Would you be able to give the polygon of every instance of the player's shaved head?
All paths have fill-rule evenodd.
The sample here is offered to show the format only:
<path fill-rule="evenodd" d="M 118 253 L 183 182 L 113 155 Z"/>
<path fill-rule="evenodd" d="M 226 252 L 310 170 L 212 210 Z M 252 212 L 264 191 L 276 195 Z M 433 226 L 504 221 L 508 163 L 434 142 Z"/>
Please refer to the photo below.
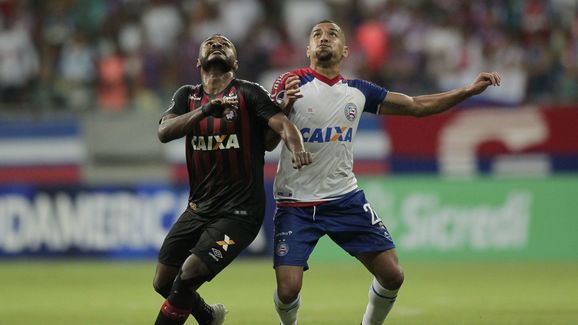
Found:
<path fill-rule="evenodd" d="M 221 34 L 213 34 L 201 42 L 199 49 L 199 56 L 197 62 L 197 67 L 202 67 L 205 71 L 216 67 L 220 70 L 225 71 L 235 71 L 238 69 L 237 52 L 233 43 L 225 36 Z"/>
<path fill-rule="evenodd" d="M 346 41 L 345 34 L 341 28 L 338 24 L 331 20 L 322 20 L 313 26 L 313 27 L 310 34 L 311 35 L 316 31 L 320 29 L 320 25 L 323 24 L 331 24 L 333 25 L 330 29 L 336 32 L 343 42 L 345 44 Z"/>
<path fill-rule="evenodd" d="M 220 39 L 223 41 L 227 42 L 231 46 L 235 53 L 235 55 L 237 55 L 237 51 L 235 46 L 233 42 L 230 41 L 227 37 L 222 34 L 218 34 L 218 33 L 210 36 L 201 42 L 200 47 L 202 48 L 203 45 L 208 42 L 216 39 Z"/>

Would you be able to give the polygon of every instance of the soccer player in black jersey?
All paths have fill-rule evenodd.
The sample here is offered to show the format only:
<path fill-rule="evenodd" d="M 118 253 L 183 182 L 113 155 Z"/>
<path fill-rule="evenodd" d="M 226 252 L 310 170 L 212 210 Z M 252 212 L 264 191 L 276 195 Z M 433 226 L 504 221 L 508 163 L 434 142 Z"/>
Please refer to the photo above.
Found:
<path fill-rule="evenodd" d="M 200 71 L 202 83 L 198 85 L 184 85 L 174 93 L 171 105 L 162 117 L 158 130 L 158 136 L 161 142 L 165 143 L 175 139 L 185 137 L 186 158 L 190 185 L 189 203 L 186 209 L 168 233 L 161 248 L 153 285 L 156 291 L 166 298 L 154 324 L 183 324 L 191 313 L 201 325 L 223 324 L 226 311 L 222 304 L 207 305 L 196 291 L 204 283 L 211 280 L 240 254 L 253 240 L 259 232 L 264 217 L 265 205 L 265 195 L 263 186 L 264 144 L 265 131 L 269 128 L 279 134 L 292 154 L 294 169 L 311 163 L 310 153 L 305 152 L 300 132 L 285 116 L 263 88 L 258 84 L 234 78 L 238 65 L 235 46 L 224 36 L 216 34 L 201 43 L 197 65 Z"/>

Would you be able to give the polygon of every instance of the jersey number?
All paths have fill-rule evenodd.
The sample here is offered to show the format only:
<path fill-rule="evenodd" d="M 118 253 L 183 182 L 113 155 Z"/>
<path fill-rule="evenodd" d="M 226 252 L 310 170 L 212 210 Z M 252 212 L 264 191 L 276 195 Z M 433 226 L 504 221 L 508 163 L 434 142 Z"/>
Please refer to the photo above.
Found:
<path fill-rule="evenodd" d="M 363 206 L 364 211 L 366 212 L 370 212 L 371 214 L 372 225 L 374 225 L 382 221 L 372 208 L 369 203 L 365 203 Z"/>

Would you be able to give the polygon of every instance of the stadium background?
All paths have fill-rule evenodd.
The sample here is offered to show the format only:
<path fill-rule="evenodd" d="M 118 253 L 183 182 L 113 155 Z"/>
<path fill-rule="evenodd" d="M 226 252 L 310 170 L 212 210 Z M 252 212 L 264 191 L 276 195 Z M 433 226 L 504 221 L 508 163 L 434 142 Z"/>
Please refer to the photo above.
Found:
<path fill-rule="evenodd" d="M 0 281 L 10 294 L 0 298 L 0 324 L 49 323 L 38 313 L 22 313 L 27 304 L 11 295 L 24 289 L 11 286 L 14 278 L 50 271 L 51 267 L 74 269 L 88 262 L 92 270 L 120 263 L 146 279 L 129 290 L 146 292 L 151 316 L 158 302 L 149 285 L 158 248 L 169 225 L 185 206 L 187 186 L 182 141 L 161 145 L 156 139 L 156 125 L 171 96 L 181 84 L 200 82 L 194 63 L 199 42 L 212 33 L 227 34 L 238 47 L 241 78 L 258 81 L 268 89 L 279 73 L 308 64 L 304 53 L 310 26 L 329 17 L 344 27 L 352 53 L 344 66 L 344 76 L 369 79 L 391 90 L 416 95 L 447 90 L 471 82 L 479 71 L 499 71 L 503 84 L 463 103 L 458 110 L 423 119 L 364 115 L 355 145 L 355 171 L 374 208 L 391 230 L 409 275 L 424 267 L 434 272 L 454 262 L 438 279 L 451 286 L 461 268 L 472 272 L 465 284 L 485 280 L 473 270 L 496 270 L 496 263 L 514 263 L 512 274 L 500 273 L 511 282 L 546 269 L 560 276 L 527 280 L 565 287 L 550 314 L 549 323 L 578 323 L 578 309 L 567 302 L 578 301 L 578 200 L 578 4 L 572 0 L 482 1 L 421 0 L 234 1 L 86 0 L 21 1 L 1 0 L 0 11 L 0 268 L 7 272 Z M 238 266 L 270 274 L 272 201 L 262 231 Z M 351 292 L 365 291 L 367 276 L 362 270 L 350 270 L 353 261 L 327 241 L 321 241 L 312 261 L 333 274 L 358 272 L 364 281 Z M 419 317 L 433 317 L 419 301 L 402 302 L 391 318 L 398 323 L 423 323 Z M 456 318 L 459 323 L 543 323 L 532 312 L 512 310 L 511 318 L 479 319 Z M 266 190 L 270 199 L 277 151 L 266 155 Z M 101 320 L 96 311 L 83 324 L 132 324 L 121 317 Z M 506 296 L 506 306 L 518 302 L 515 288 Z M 102 282 L 127 275 L 122 266 Z M 450 323 L 455 315 L 438 317 L 439 323 Z M 263 309 L 273 311 L 267 291 Z M 312 299 L 315 309 L 325 304 Z M 75 290 L 57 287 L 64 294 Z M 305 276 L 315 277 L 314 269 Z M 9 317 L 20 314 L 17 322 Z"/>

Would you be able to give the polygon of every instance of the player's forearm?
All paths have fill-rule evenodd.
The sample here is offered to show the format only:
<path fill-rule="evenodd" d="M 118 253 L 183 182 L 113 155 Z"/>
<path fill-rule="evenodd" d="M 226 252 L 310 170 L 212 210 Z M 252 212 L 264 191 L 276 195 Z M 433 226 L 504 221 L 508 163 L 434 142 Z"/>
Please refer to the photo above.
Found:
<path fill-rule="evenodd" d="M 282 112 L 287 116 L 290 114 L 295 102 L 294 100 L 288 100 L 290 101 L 285 100 L 281 105 Z"/>
<path fill-rule="evenodd" d="M 288 149 L 294 152 L 300 152 L 305 151 L 302 137 L 299 131 L 295 125 L 289 122 L 284 122 L 283 129 L 280 135 Z"/>
<path fill-rule="evenodd" d="M 159 125 L 157 134 L 159 139 L 162 143 L 166 143 L 176 139 L 184 137 L 188 133 L 192 132 L 194 123 L 195 122 L 205 117 L 204 116 L 200 109 L 195 111 L 191 112 L 178 116 L 172 116 L 164 117 Z"/>
<path fill-rule="evenodd" d="M 441 93 L 413 97 L 416 106 L 412 114 L 418 117 L 427 116 L 443 112 L 453 107 L 471 96 L 465 87 Z"/>
<path fill-rule="evenodd" d="M 266 151 L 273 151 L 278 145 L 281 140 L 281 138 L 279 134 L 270 128 L 266 128 L 268 129 L 265 132 L 265 147 Z"/>

